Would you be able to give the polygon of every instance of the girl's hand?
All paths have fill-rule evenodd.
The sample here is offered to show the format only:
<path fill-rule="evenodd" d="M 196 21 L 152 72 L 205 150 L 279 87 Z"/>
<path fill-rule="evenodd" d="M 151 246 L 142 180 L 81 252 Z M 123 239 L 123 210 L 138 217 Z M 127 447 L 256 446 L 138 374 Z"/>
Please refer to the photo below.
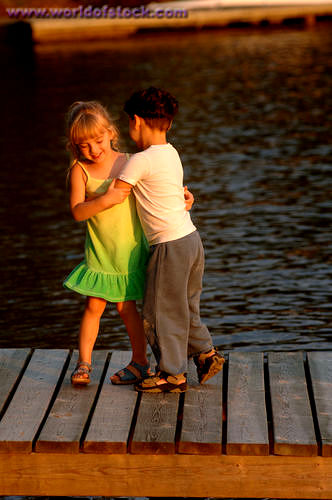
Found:
<path fill-rule="evenodd" d="M 109 206 L 121 203 L 127 198 L 131 191 L 132 185 L 131 187 L 128 183 L 126 186 L 122 187 L 117 187 L 116 189 L 115 185 L 116 179 L 113 179 L 109 187 L 104 195 L 103 195 L 107 204 L 107 206 Z"/>
<path fill-rule="evenodd" d="M 191 209 L 194 202 L 194 197 L 192 193 L 188 190 L 187 186 L 184 186 L 184 195 L 185 205 L 186 211 L 189 211 Z"/>

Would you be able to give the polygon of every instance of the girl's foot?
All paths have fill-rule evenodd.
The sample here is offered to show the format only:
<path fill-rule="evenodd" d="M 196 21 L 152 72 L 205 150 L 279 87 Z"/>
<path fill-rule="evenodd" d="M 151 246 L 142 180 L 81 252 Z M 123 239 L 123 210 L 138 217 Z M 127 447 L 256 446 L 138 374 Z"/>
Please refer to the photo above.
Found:
<path fill-rule="evenodd" d="M 71 383 L 74 385 L 86 385 L 90 383 L 90 373 L 92 369 L 91 366 L 88 362 L 87 362 L 82 361 L 78 362 L 74 370 L 71 375 Z"/>
<path fill-rule="evenodd" d="M 153 393 L 172 392 L 178 393 L 185 392 L 187 388 L 187 379 L 185 373 L 179 374 L 174 376 L 160 371 L 154 376 L 145 379 L 139 383 L 135 385 L 136 391 Z"/>
<path fill-rule="evenodd" d="M 194 357 L 194 361 L 196 365 L 197 369 L 198 379 L 200 383 L 204 383 L 218 373 L 222 368 L 225 360 L 223 356 L 222 356 L 214 349 L 213 349 L 207 353 L 203 353 Z"/>
<path fill-rule="evenodd" d="M 133 361 L 129 365 L 116 373 L 110 377 L 112 384 L 117 385 L 127 385 L 134 384 L 152 375 L 148 362 L 146 365 L 141 365 Z"/>

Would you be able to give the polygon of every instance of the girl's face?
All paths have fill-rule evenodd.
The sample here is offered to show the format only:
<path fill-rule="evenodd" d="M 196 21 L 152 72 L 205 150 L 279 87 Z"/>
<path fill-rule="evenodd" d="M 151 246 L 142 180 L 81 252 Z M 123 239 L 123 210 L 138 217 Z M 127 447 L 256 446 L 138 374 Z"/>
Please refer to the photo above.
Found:
<path fill-rule="evenodd" d="M 94 163 L 100 163 L 107 157 L 111 150 L 111 144 L 110 144 L 113 134 L 108 130 L 104 130 L 106 131 L 100 133 L 100 135 L 92 138 L 88 138 L 83 142 L 78 144 L 80 151 L 84 158 Z"/>

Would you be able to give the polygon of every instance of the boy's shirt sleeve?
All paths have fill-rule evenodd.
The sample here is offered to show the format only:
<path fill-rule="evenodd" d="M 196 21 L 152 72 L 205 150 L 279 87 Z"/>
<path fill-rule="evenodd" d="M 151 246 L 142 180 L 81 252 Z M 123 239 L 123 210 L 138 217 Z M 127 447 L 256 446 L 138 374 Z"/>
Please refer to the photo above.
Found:
<path fill-rule="evenodd" d="M 148 161 L 146 157 L 143 152 L 132 155 L 123 168 L 120 174 L 117 178 L 126 182 L 134 186 L 141 180 L 149 176 L 150 170 Z"/>

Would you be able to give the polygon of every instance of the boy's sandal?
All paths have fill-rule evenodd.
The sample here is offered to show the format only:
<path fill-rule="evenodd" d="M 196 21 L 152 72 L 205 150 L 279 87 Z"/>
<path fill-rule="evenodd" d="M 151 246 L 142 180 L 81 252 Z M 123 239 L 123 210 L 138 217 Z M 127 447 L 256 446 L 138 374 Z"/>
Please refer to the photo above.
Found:
<path fill-rule="evenodd" d="M 168 374 L 165 372 L 160 371 L 154 376 L 152 376 L 143 380 L 137 384 L 135 386 L 136 391 L 142 392 L 155 393 L 161 393 L 168 392 L 181 393 L 186 391 L 187 387 L 187 379 L 185 374 L 180 374 L 175 376 Z"/>
<path fill-rule="evenodd" d="M 224 357 L 218 353 L 214 348 L 209 353 L 205 353 L 198 355 L 193 358 L 197 368 L 198 379 L 200 383 L 204 383 L 218 373 L 222 368 L 225 361 Z"/>
<path fill-rule="evenodd" d="M 112 384 L 117 385 L 128 385 L 137 383 L 151 375 L 149 364 L 141 365 L 133 361 L 131 361 L 128 366 L 120 370 L 110 377 Z"/>
<path fill-rule="evenodd" d="M 90 373 L 92 369 L 91 366 L 88 362 L 87 362 L 82 361 L 78 362 L 74 370 L 71 375 L 71 383 L 74 385 L 86 385 L 90 383 Z"/>

